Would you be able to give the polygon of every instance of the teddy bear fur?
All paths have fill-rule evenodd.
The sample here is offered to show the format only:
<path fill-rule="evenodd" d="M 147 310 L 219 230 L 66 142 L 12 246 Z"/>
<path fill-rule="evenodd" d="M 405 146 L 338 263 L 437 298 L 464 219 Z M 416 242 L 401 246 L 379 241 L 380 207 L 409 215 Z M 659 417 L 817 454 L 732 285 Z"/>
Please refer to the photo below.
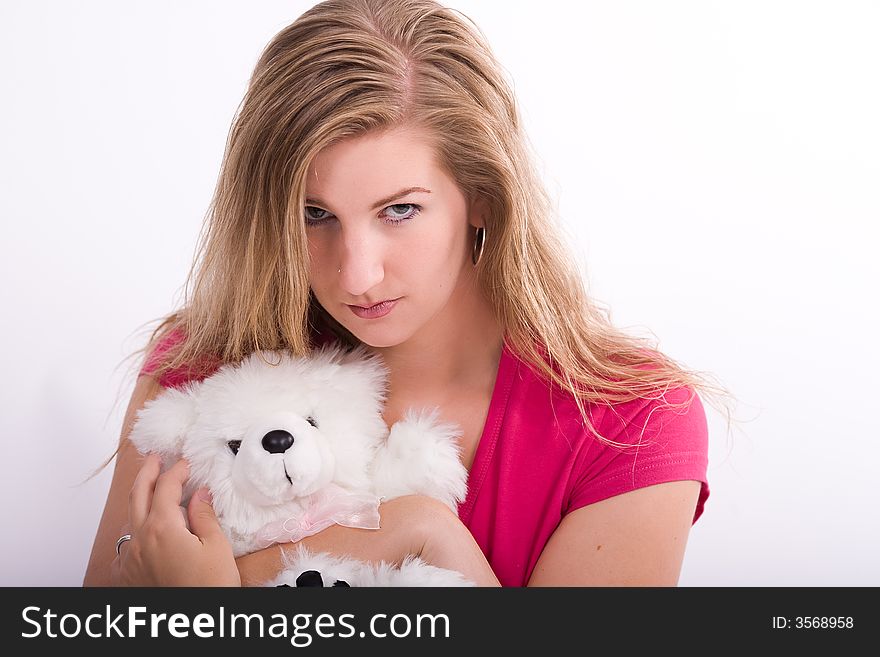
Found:
<path fill-rule="evenodd" d="M 384 563 L 375 564 L 350 558 L 338 557 L 324 553 L 313 553 L 298 545 L 295 550 L 284 553 L 285 567 L 280 574 L 265 585 L 279 587 L 345 587 L 354 585 L 360 587 L 426 587 L 473 586 L 473 583 L 457 572 L 432 566 L 414 556 L 407 556 L 400 566 Z"/>
<path fill-rule="evenodd" d="M 466 493 L 467 473 L 460 460 L 459 429 L 453 424 L 438 422 L 439 409 L 410 410 L 389 429 L 382 418 L 389 374 L 380 357 L 361 346 L 349 350 L 336 341 L 302 358 L 279 351 L 257 351 L 238 363 L 225 365 L 205 380 L 167 389 L 139 410 L 129 438 L 141 453 L 158 452 L 166 469 L 183 456 L 189 463 L 191 473 L 185 486 L 183 504 L 199 487 L 206 486 L 212 493 L 214 510 L 238 557 L 268 545 L 266 527 L 295 524 L 312 513 L 317 500 L 365 500 L 374 510 L 380 501 L 408 494 L 428 495 L 442 501 L 455 512 Z M 325 554 L 312 554 L 301 548 L 285 554 L 285 571 L 267 585 L 294 585 L 304 572 L 324 572 L 327 587 L 339 581 L 351 586 L 451 586 L 472 585 L 458 573 L 433 567 L 416 558 L 406 560 L 400 567 L 371 564 Z"/>

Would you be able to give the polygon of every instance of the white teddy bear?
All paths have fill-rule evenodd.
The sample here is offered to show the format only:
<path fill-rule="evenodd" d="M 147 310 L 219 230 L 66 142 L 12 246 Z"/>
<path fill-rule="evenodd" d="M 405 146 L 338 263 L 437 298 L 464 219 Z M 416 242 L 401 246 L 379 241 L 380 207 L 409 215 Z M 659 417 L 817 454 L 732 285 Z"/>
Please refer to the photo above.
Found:
<path fill-rule="evenodd" d="M 282 351 L 255 352 L 239 363 L 225 365 L 205 380 L 167 389 L 140 409 L 129 438 L 141 453 L 158 452 L 166 468 L 183 456 L 190 464 L 190 476 L 184 491 L 184 504 L 201 485 L 212 492 L 214 510 L 231 543 L 236 557 L 276 543 L 296 541 L 334 524 L 378 529 L 380 500 L 414 493 L 438 498 L 454 511 L 466 493 L 467 472 L 460 461 L 457 426 L 438 422 L 438 410 L 410 412 L 389 430 L 381 415 L 386 393 L 388 372 L 378 356 L 361 347 L 347 351 L 340 343 L 331 343 L 306 358 L 295 358 Z M 409 558 L 399 567 L 310 553 L 300 547 L 285 554 L 285 570 L 267 586 L 473 586 L 460 573 L 431 566 L 417 558 Z"/>

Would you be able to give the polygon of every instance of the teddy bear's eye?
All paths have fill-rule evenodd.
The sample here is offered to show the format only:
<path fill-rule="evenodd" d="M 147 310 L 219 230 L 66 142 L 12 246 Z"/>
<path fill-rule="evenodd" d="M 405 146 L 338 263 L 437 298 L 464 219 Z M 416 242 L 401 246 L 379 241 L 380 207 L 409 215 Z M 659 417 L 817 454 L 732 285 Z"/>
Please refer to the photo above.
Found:
<path fill-rule="evenodd" d="M 237 455 L 241 444 L 241 440 L 232 440 L 227 442 L 227 445 L 230 449 L 234 455 Z"/>
<path fill-rule="evenodd" d="M 312 425 L 312 426 L 317 428 L 317 424 L 315 419 L 312 417 L 310 416 L 306 418 L 307 422 Z"/>

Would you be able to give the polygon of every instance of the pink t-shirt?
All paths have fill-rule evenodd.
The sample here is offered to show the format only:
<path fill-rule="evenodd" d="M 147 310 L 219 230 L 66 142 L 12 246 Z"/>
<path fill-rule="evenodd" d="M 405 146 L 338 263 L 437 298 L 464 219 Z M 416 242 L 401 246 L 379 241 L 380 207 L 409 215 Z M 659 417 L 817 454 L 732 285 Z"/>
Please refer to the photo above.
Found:
<path fill-rule="evenodd" d="M 700 517 L 709 494 L 707 476 L 708 454 L 708 432 L 705 411 L 697 395 L 686 409 L 664 409 L 658 401 L 637 400 L 613 405 L 586 404 L 593 424 L 607 438 L 623 443 L 643 446 L 622 451 L 600 442 L 585 430 L 573 397 L 549 386 L 546 381 L 504 344 L 485 426 L 469 473 L 467 498 L 459 506 L 459 517 L 472 533 L 503 586 L 525 586 L 549 538 L 567 512 L 625 492 L 658 483 L 682 480 L 698 480 L 701 487 L 692 523 Z M 192 376 L 186 371 L 172 371 L 159 379 L 163 386 L 177 387 L 190 380 L 199 380 L 205 376 Z M 687 400 L 691 391 L 687 387 L 668 391 L 664 398 L 673 404 Z M 169 336 L 141 373 L 152 373 L 156 359 L 179 336 Z"/>
<path fill-rule="evenodd" d="M 692 523 L 701 516 L 709 491 L 707 479 L 708 435 L 705 413 L 697 395 L 685 409 L 661 409 L 660 402 L 640 400 L 612 405 L 587 404 L 592 423 L 605 438 L 632 445 L 643 443 L 638 449 L 619 450 L 600 442 L 585 430 L 574 397 L 551 387 L 505 344 L 486 421 L 469 475 L 467 499 L 459 506 L 459 515 L 480 546 L 503 586 L 525 586 L 550 536 L 567 513 L 597 501 L 649 485 L 678 480 L 696 480 L 702 483 Z M 667 402 L 680 403 L 690 398 L 690 389 L 682 388 L 666 393 Z"/>

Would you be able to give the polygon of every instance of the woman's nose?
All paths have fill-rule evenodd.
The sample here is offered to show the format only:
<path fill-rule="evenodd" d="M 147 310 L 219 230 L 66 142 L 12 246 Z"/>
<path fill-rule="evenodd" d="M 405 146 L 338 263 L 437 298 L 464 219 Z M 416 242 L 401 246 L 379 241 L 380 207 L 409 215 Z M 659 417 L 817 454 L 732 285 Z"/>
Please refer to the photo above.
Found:
<path fill-rule="evenodd" d="M 383 257 L 383 249 L 378 236 L 370 236 L 366 230 L 351 232 L 343 236 L 340 261 L 337 267 L 340 284 L 346 293 L 354 297 L 361 297 L 382 281 L 384 276 Z"/>

